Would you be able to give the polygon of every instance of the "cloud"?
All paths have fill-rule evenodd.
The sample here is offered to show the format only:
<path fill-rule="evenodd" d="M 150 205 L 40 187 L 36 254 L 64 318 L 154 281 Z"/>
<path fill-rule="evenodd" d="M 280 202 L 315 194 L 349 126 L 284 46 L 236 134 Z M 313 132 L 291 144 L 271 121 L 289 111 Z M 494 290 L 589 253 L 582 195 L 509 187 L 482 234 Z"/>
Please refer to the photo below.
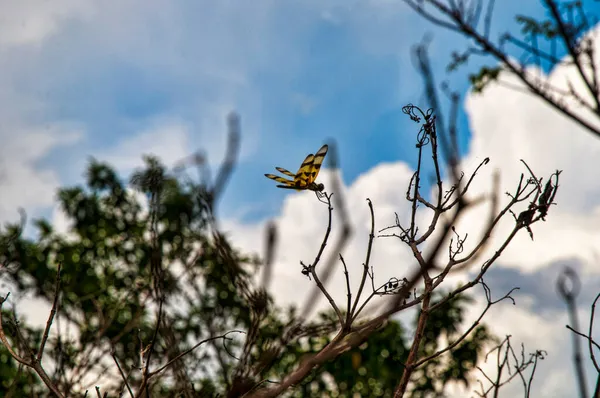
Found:
<path fill-rule="evenodd" d="M 317 104 L 319 102 L 315 98 L 303 93 L 294 93 L 291 97 L 291 101 L 298 107 L 303 115 L 307 115 L 311 113 Z"/>
<path fill-rule="evenodd" d="M 57 147 L 72 145 L 82 137 L 82 132 L 73 126 L 51 125 L 44 127 L 18 129 L 10 131 L 11 138 L 2 137 L 7 133 L 0 133 L 3 144 L 0 148 L 0 189 L 2 193 L 2 199 L 0 203 L 0 221 L 16 221 L 20 217 L 16 210 L 21 207 L 27 211 L 39 209 L 51 205 L 55 199 L 55 192 L 60 182 L 58 174 L 52 169 L 42 169 L 38 164 L 49 152 Z"/>
<path fill-rule="evenodd" d="M 493 169 L 501 171 L 500 193 L 513 191 L 521 173 L 529 174 L 520 160 L 525 160 L 538 176 L 548 176 L 557 169 L 562 169 L 559 192 L 546 222 L 533 225 L 535 241 L 522 232 L 510 245 L 488 276 L 496 295 L 518 285 L 522 288 L 517 305 L 499 305 L 484 320 L 498 336 L 510 334 L 517 348 L 523 341 L 527 350 L 544 349 L 548 351 L 547 359 L 539 364 L 534 388 L 535 396 L 570 397 L 577 386 L 571 370 L 564 365 L 566 358 L 571 358 L 570 333 L 563 327 L 570 322 L 554 293 L 556 278 L 565 263 L 579 270 L 585 294 L 580 297 L 580 319 L 587 319 L 592 298 L 599 276 L 597 243 L 600 236 L 600 200 L 599 189 L 600 171 L 595 163 L 600 156 L 600 141 L 573 122 L 560 115 L 537 98 L 495 83 L 481 95 L 469 94 L 465 104 L 473 136 L 469 153 L 464 160 L 465 172 L 472 171 L 483 158 L 490 157 L 490 165 L 480 172 L 473 186 L 473 194 L 490 192 Z M 280 303 L 300 303 L 313 284 L 300 274 L 299 259 L 309 263 L 319 247 L 327 221 L 326 209 L 309 193 L 286 195 L 276 220 L 279 232 L 279 250 L 275 263 L 275 274 L 272 291 Z M 379 166 L 367 171 L 336 194 L 344 194 L 354 234 L 342 253 L 347 262 L 354 291 L 362 266 L 369 229 L 369 213 L 364 201 L 366 197 L 372 198 L 375 209 L 377 229 L 393 223 L 394 212 L 398 212 L 401 220 L 409 213 L 404 197 L 411 171 L 403 162 Z M 416 263 L 398 240 L 377 238 L 375 242 L 372 263 L 378 284 L 392 276 L 404 276 Z M 248 250 L 262 246 L 262 224 L 240 226 L 233 219 L 226 223 L 235 243 Z M 483 206 L 470 212 L 458 225 L 459 234 L 469 233 L 469 243 L 473 246 L 485 223 L 487 207 Z M 345 283 L 339 261 L 328 289 L 339 304 L 345 302 Z M 495 231 L 487 252 L 488 256 L 498 249 L 515 222 L 509 216 Z M 550 73 L 547 79 L 552 82 L 574 74 L 572 70 Z M 505 390 L 502 396 L 515 396 L 520 387 L 518 382 Z M 328 243 L 323 257 L 338 256 L 330 251 L 335 239 L 334 235 Z M 463 274 L 447 282 L 447 286 L 468 276 Z M 333 226 L 334 233 L 339 233 L 340 225 L 338 219 Z M 328 308 L 329 303 L 322 299 L 320 309 Z M 519 85 L 515 79 L 504 78 L 512 85 Z M 426 221 L 425 212 L 420 212 L 419 221 Z M 325 172 L 320 178 L 326 182 L 327 177 Z M 428 225 L 421 223 L 421 232 Z"/>
<path fill-rule="evenodd" d="M 102 161 L 108 162 L 112 166 L 124 173 L 128 173 L 137 167 L 143 166 L 143 161 L 142 156 L 152 154 L 158 156 L 163 163 L 169 168 L 178 161 L 189 155 L 190 151 L 188 141 L 189 133 L 189 129 L 183 122 L 167 120 L 159 120 L 152 124 L 149 128 L 133 134 L 117 142 L 114 148 L 100 151 L 96 156 Z"/>
<path fill-rule="evenodd" d="M 42 0 L 25 0 L 17 2 L 1 2 L 0 7 L 0 46 L 12 47 L 14 46 L 39 44 L 58 30 L 60 26 L 71 18 L 80 18 L 88 16 L 93 10 L 93 3 L 86 0 L 61 0 L 49 2 Z"/>

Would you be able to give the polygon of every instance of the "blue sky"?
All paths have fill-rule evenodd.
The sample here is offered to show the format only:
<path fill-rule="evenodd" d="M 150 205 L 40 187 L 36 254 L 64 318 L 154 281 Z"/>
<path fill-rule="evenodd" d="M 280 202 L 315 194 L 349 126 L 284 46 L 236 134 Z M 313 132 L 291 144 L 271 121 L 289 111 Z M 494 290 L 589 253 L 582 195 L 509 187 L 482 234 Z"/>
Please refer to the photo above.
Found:
<path fill-rule="evenodd" d="M 121 10 L 113 5 L 86 18 L 65 18 L 57 29 L 38 46 L 16 46 L 6 51 L 14 88 L 31 97 L 41 97 L 45 103 L 43 109 L 26 113 L 29 120 L 51 123 L 59 121 L 79 126 L 86 132 L 78 143 L 50 151 L 37 166 L 57 170 L 63 183 L 73 183 L 81 178 L 81 159 L 91 153 L 109 151 L 125 138 L 155 124 L 157 119 L 176 119 L 189 126 L 189 149 L 206 148 L 214 162 L 222 156 L 225 112 L 233 108 L 242 115 L 243 155 L 221 206 L 224 215 L 233 212 L 247 220 L 255 220 L 273 214 L 273 207 L 287 191 L 273 190 L 273 183 L 262 176 L 276 165 L 294 169 L 307 153 L 315 151 L 326 139 L 333 138 L 338 142 L 343 176 L 348 183 L 378 163 L 400 160 L 415 162 L 406 144 L 415 133 L 414 125 L 401 112 L 401 107 L 409 102 L 424 106 L 421 79 L 413 65 L 411 47 L 431 33 L 430 55 L 438 82 L 448 79 L 452 88 L 464 94 L 469 90 L 465 72 L 475 70 L 484 60 L 477 58 L 458 73 L 447 75 L 443 73 L 451 51 L 465 48 L 466 44 L 460 36 L 437 29 L 417 16 L 400 2 L 369 2 L 281 3 L 259 2 L 254 6 L 238 6 L 233 3 L 185 2 L 144 10 L 136 16 L 135 2 Z M 535 2 L 508 1 L 497 7 L 492 35 L 515 26 L 512 20 L 515 11 L 540 16 L 540 6 Z M 461 146 L 467 150 L 469 133 L 466 117 L 461 116 Z"/>
<path fill-rule="evenodd" d="M 429 55 L 438 83 L 445 80 L 467 99 L 460 115 L 460 142 L 463 153 L 475 158 L 489 155 L 509 178 L 521 172 L 518 158 L 526 158 L 546 172 L 565 167 L 563 187 L 556 216 L 537 229 L 534 243 L 526 235 L 489 275 L 499 293 L 517 281 L 522 285 L 520 305 L 487 320 L 497 329 L 555 349 L 544 374 L 572 377 L 558 357 L 569 350 L 570 335 L 564 333 L 565 313 L 548 286 L 564 263 L 574 265 L 590 282 L 580 304 L 584 308 L 598 279 L 596 250 L 600 221 L 597 166 L 584 161 L 600 157 L 598 143 L 530 98 L 495 89 L 483 96 L 469 96 L 467 74 L 492 60 L 476 57 L 456 74 L 444 74 L 452 50 L 464 50 L 468 44 L 461 36 L 433 27 L 398 0 L 262 1 L 156 1 L 126 0 L 97 3 L 90 0 L 25 1 L 0 3 L 0 62 L 0 128 L 0 166 L 6 170 L 0 206 L 0 222 L 18 217 L 17 207 L 22 206 L 33 216 L 52 216 L 56 188 L 81 182 L 89 155 L 113 163 L 124 178 L 141 162 L 141 153 L 155 152 L 170 166 L 198 149 L 205 149 L 214 165 L 223 158 L 226 114 L 234 109 L 242 116 L 242 154 L 219 209 L 241 249 L 257 253 L 265 221 L 275 217 L 282 226 L 286 259 L 277 270 L 284 277 L 278 297 L 289 297 L 289 291 L 307 282 L 288 264 L 320 244 L 308 241 L 322 232 L 307 197 L 281 189 L 263 175 L 281 166 L 295 171 L 304 157 L 331 138 L 338 142 L 341 172 L 347 190 L 352 215 L 363 221 L 364 197 L 372 197 L 382 222 L 388 224 L 405 192 L 405 180 L 414 164 L 416 127 L 400 110 L 409 102 L 424 107 L 423 84 L 412 59 L 411 48 L 430 33 Z M 544 12 L 538 1 L 497 0 L 491 37 L 515 28 L 515 13 L 541 17 Z M 382 248 L 382 263 L 397 261 L 397 252 Z M 598 2 L 586 1 L 591 13 L 600 11 Z M 347 249 L 351 252 L 362 246 L 353 242 Z M 539 388 L 554 389 L 551 382 Z M 516 58 L 521 54 L 507 47 Z M 547 331 L 541 338 L 535 330 Z"/>

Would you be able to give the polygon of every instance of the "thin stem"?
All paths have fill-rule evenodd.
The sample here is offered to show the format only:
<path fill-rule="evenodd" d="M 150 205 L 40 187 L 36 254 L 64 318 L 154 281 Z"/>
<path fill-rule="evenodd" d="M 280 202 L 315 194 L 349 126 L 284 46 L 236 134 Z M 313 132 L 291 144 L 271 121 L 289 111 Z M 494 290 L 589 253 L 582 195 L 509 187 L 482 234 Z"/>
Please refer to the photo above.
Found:
<path fill-rule="evenodd" d="M 363 273 L 361 283 L 352 308 L 349 312 L 348 318 L 351 317 L 352 321 L 356 319 L 356 315 L 355 313 L 359 300 L 360 300 L 367 276 L 369 273 L 369 265 L 374 237 L 374 229 L 375 225 L 374 218 L 374 211 L 373 206 L 371 200 L 367 198 L 368 205 L 370 210 L 371 220 L 371 227 L 368 244 L 365 262 L 363 264 Z"/>
<path fill-rule="evenodd" d="M 37 357 L 37 361 L 41 361 L 46 343 L 48 338 L 49 332 L 55 315 L 57 311 L 59 294 L 60 284 L 60 279 L 61 263 L 58 263 L 56 281 L 54 297 L 53 303 L 47 322 L 38 352 Z"/>

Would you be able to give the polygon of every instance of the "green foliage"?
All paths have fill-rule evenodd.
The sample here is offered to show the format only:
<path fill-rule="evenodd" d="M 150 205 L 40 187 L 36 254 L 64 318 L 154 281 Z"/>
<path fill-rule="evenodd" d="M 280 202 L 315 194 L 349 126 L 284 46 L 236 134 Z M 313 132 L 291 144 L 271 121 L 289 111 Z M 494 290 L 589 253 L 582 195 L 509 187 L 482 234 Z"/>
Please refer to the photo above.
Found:
<path fill-rule="evenodd" d="M 337 391 L 343 396 L 351 396 L 355 394 L 360 394 L 360 396 L 389 397 L 393 396 L 393 392 L 399 380 L 408 351 L 406 331 L 399 322 L 392 321 L 365 343 L 345 353 L 337 360 L 326 364 L 322 371 L 329 373 L 335 381 Z"/>
<path fill-rule="evenodd" d="M 523 15 L 517 15 L 515 18 L 516 22 L 521 26 L 521 33 L 524 35 L 541 35 L 549 39 L 556 37 L 558 34 L 558 30 L 552 22 L 548 20 L 543 21 L 539 21 L 531 17 Z"/>
<path fill-rule="evenodd" d="M 166 298 L 164 314 L 165 325 L 161 330 L 155 358 L 165 359 L 188 348 L 198 340 L 236 328 L 247 329 L 250 319 L 250 309 L 237 287 L 251 283 L 252 269 L 244 265 L 248 260 L 235 252 L 228 244 L 225 237 L 210 232 L 208 222 L 211 217 L 205 199 L 206 187 L 190 182 L 182 182 L 167 173 L 156 158 L 147 157 L 145 169 L 134 172 L 131 186 L 147 196 L 147 202 L 120 181 L 112 168 L 105 164 L 92 160 L 87 172 L 87 186 L 60 189 L 57 198 L 71 225 L 68 237 L 57 234 L 46 220 L 35 221 L 38 237 L 34 239 L 19 237 L 18 225 L 7 226 L 0 239 L 3 244 L 0 261 L 7 266 L 2 276 L 20 291 L 34 294 L 51 302 L 54 294 L 57 265 L 61 264 L 61 296 L 59 314 L 79 330 L 79 336 L 49 341 L 48 350 L 53 360 L 61 363 L 60 373 L 68 375 L 76 370 L 101 371 L 100 363 L 89 363 L 87 347 L 96 346 L 105 350 L 104 354 L 113 351 L 124 368 L 139 367 L 139 345 L 149 342 L 153 333 L 156 305 L 149 305 L 153 294 L 151 264 L 158 258 L 161 270 L 161 283 Z M 185 363 L 195 362 L 196 379 L 206 378 L 215 355 L 199 350 L 186 358 Z M 151 236 L 154 225 L 156 230 L 155 243 Z M 231 342 L 232 350 L 240 342 Z M 133 385 L 137 376 L 132 371 Z M 14 373 L 14 364 L 9 369 Z"/>
<path fill-rule="evenodd" d="M 498 80 L 499 76 L 502 71 L 502 67 L 487 67 L 483 66 L 477 74 L 470 74 L 469 79 L 472 85 L 473 92 L 478 93 L 482 93 L 485 88 L 492 82 Z"/>
<path fill-rule="evenodd" d="M 451 61 L 447 67 L 447 71 L 455 71 L 459 67 L 466 64 L 472 55 L 492 55 L 504 64 L 510 56 L 503 46 L 507 43 L 513 44 L 523 52 L 519 69 L 525 68 L 529 64 L 542 68 L 541 59 L 549 61 L 548 67 L 554 67 L 559 61 L 556 57 L 555 47 L 563 42 L 572 47 L 577 47 L 576 40 L 589 30 L 589 19 L 581 2 L 576 1 L 563 4 L 556 10 L 560 19 L 560 25 L 549 6 L 549 13 L 553 17 L 545 19 L 538 19 L 524 15 L 516 15 L 515 20 L 520 27 L 521 38 L 509 32 L 502 35 L 498 47 L 490 43 L 480 39 L 475 39 L 477 46 L 462 52 L 453 52 Z M 469 74 L 469 79 L 472 85 L 473 92 L 480 93 L 492 82 L 497 81 L 501 72 L 506 69 L 500 66 L 483 66 L 474 74 Z M 466 36 L 473 38 L 476 26 L 468 26 L 461 28 Z M 530 58 L 535 59 L 534 63 L 522 60 Z M 547 46 L 554 50 L 546 51 Z M 569 53 L 568 47 L 564 51 Z M 566 11 L 561 14 L 562 10 Z"/>
<path fill-rule="evenodd" d="M 145 168 L 135 171 L 128 185 L 123 183 L 109 165 L 92 160 L 88 168 L 86 185 L 61 189 L 57 196 L 70 224 L 68 236 L 58 234 L 47 220 L 34 220 L 37 234 L 33 239 L 20 236 L 21 225 L 8 225 L 0 235 L 0 263 L 6 264 L 1 277 L 19 290 L 53 302 L 57 268 L 61 264 L 60 322 L 55 319 L 52 330 L 62 332 L 49 338 L 43 363 L 61 390 L 80 394 L 97 384 L 113 395 L 124 388 L 110 354 L 114 353 L 121 367 L 130 371 L 129 382 L 134 388 L 141 380 L 140 350 L 150 342 L 156 325 L 159 290 L 164 298 L 162 318 L 152 360 L 154 369 L 202 340 L 236 330 L 248 333 L 206 343 L 174 363 L 152 387 L 152 396 L 179 396 L 184 393 L 200 396 L 218 396 L 237 384 L 240 394 L 263 380 L 278 380 L 296 368 L 304 358 L 317 352 L 330 341 L 337 319 L 332 313 L 321 314 L 317 320 L 284 337 L 296 315 L 293 307 L 285 312 L 275 307 L 267 293 L 253 288 L 257 262 L 236 252 L 224 236 L 212 229 L 209 190 L 206 186 L 171 176 L 155 157 L 147 157 Z M 352 349 L 314 372 L 290 394 L 305 397 L 338 396 L 391 396 L 402 372 L 412 335 L 399 322 L 392 321 L 359 347 Z M 438 392 L 450 380 L 468 381 L 468 375 L 479 358 L 481 347 L 491 339 L 485 327 L 481 326 L 452 354 L 450 362 L 434 360 L 418 370 L 415 394 Z M 431 314 L 431 322 L 426 331 L 421 356 L 434 351 L 441 345 L 439 338 L 454 338 L 469 300 L 459 297 Z M 0 396 L 4 396 L 11 387 L 18 396 L 31 396 L 45 390 L 38 377 L 28 369 L 20 370 L 4 347 L 0 345 Z M 30 347 L 37 350 L 42 330 L 29 328 L 21 318 L 19 325 Z M 102 374 L 112 371 L 110 378 L 85 383 L 75 376 Z M 16 348 L 14 323 L 4 314 L 5 328 Z M 240 363 L 245 340 L 250 343 L 247 364 Z M 66 323 L 79 333 L 65 334 Z"/>
<path fill-rule="evenodd" d="M 20 367 L 16 360 L 11 356 L 6 347 L 0 344 L 0 396 L 9 396 L 9 393 L 15 396 L 34 396 L 43 394 L 46 390 L 37 376 L 24 367 Z M 4 321 L 3 328 L 8 335 L 14 335 L 16 332 L 15 323 L 12 311 L 2 309 L 2 317 Z M 40 343 L 41 335 L 40 331 L 27 327 L 22 321 L 19 324 L 20 331 L 24 336 L 32 341 Z"/>

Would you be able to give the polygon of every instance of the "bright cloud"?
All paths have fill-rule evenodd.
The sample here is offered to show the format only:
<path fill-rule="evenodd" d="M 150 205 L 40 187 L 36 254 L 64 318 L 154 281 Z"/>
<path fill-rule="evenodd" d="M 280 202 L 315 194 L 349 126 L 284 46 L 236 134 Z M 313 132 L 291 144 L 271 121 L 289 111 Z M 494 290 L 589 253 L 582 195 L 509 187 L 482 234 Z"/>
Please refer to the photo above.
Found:
<path fill-rule="evenodd" d="M 36 165 L 50 150 L 59 146 L 70 145 L 78 141 L 82 136 L 81 131 L 71 126 L 56 125 L 29 129 L 18 129 L 9 133 L 0 131 L 0 138 L 5 143 L 0 148 L 0 189 L 2 193 L 2 199 L 0 203 L 0 221 L 14 221 L 18 219 L 19 215 L 16 210 L 21 207 L 26 210 L 37 209 L 52 205 L 55 200 L 55 191 L 59 184 L 59 177 L 54 170 L 40 170 Z M 12 135 L 9 140 L 4 135 Z"/>
<path fill-rule="evenodd" d="M 45 39 L 57 31 L 62 23 L 66 23 L 71 18 L 80 18 L 88 16 L 93 11 L 92 3 L 86 0 L 62 0 L 49 2 L 42 0 L 25 0 L 16 2 L 0 2 L 0 46 L 4 45 L 9 47 L 23 45 L 39 44 Z"/>
<path fill-rule="evenodd" d="M 171 166 L 191 153 L 188 143 L 189 128 L 180 122 L 166 120 L 164 121 L 158 121 L 151 127 L 136 134 L 129 136 L 118 142 L 115 148 L 101 152 L 97 155 L 100 160 L 107 162 L 117 169 L 123 172 L 130 172 L 137 167 L 143 166 L 143 161 L 142 156 L 152 154 L 158 156 L 165 165 Z"/>

